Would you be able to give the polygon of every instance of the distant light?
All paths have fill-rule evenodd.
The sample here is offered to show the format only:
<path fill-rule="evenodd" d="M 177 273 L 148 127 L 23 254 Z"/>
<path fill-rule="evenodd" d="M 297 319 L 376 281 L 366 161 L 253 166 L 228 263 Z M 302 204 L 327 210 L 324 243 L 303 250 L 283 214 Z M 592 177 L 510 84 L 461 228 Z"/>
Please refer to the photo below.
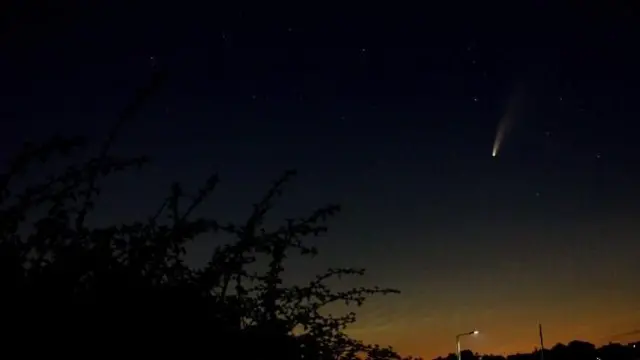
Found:
<path fill-rule="evenodd" d="M 475 330 L 472 332 L 474 335 L 479 334 L 479 331 L 477 330 Z"/>

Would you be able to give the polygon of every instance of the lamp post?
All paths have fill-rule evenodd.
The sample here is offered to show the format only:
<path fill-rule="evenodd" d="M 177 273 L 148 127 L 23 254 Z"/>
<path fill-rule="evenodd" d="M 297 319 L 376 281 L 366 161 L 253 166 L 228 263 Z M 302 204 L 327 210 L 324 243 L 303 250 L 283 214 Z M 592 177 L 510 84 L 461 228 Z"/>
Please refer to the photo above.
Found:
<path fill-rule="evenodd" d="M 478 330 L 474 330 L 466 333 L 463 333 L 456 335 L 456 351 L 457 359 L 460 360 L 461 360 L 461 353 L 460 338 L 464 336 L 475 335 L 479 333 L 479 331 Z"/>

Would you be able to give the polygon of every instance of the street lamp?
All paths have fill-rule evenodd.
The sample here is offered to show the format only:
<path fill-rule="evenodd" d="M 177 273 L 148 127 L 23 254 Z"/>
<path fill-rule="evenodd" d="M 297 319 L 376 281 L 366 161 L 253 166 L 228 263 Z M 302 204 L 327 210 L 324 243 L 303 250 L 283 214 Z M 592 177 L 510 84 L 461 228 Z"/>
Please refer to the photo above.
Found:
<path fill-rule="evenodd" d="M 460 338 L 464 336 L 475 335 L 479 333 L 479 331 L 478 330 L 474 330 L 469 332 L 456 335 L 456 349 L 457 359 L 460 360 L 461 360 L 461 353 Z"/>

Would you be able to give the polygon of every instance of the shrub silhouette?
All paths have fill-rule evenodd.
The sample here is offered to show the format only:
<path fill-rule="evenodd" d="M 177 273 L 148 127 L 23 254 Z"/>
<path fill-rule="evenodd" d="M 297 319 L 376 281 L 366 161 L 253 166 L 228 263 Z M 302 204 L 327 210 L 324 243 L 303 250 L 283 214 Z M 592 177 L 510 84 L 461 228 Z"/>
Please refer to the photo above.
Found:
<path fill-rule="evenodd" d="M 640 359 L 640 343 L 631 343 L 624 345 L 617 343 L 610 343 L 599 348 L 588 342 L 578 340 L 574 340 L 566 344 L 558 343 L 550 349 L 544 349 L 544 357 L 537 347 L 532 353 L 521 353 L 511 354 L 507 356 L 498 355 L 473 353 L 468 350 L 463 350 L 461 354 L 463 359 L 476 360 L 538 360 L 542 359 L 549 360 L 564 360 L 568 359 L 583 360 L 602 359 L 631 360 Z M 450 354 L 445 357 L 439 357 L 433 360 L 454 360 L 458 358 L 455 354 Z"/>
<path fill-rule="evenodd" d="M 326 285 L 327 280 L 337 277 L 363 275 L 363 269 L 331 269 L 313 279 L 305 286 L 283 286 L 282 275 L 286 259 L 292 255 L 315 256 L 318 250 L 306 239 L 327 232 L 326 221 L 341 209 L 336 205 L 328 205 L 298 219 L 288 219 L 280 227 L 268 230 L 263 227 L 264 220 L 295 171 L 287 171 L 254 206 L 251 216 L 243 224 L 220 223 L 214 219 L 192 217 L 193 213 L 215 189 L 219 177 L 210 176 L 195 196 L 188 196 L 179 183 L 175 183 L 158 211 L 146 220 L 103 227 L 89 227 L 84 219 L 94 208 L 100 190 L 99 181 L 105 176 L 145 165 L 147 158 L 120 158 L 109 153 L 120 127 L 136 113 L 157 83 L 141 91 L 116 124 L 95 158 L 68 167 L 55 176 L 27 186 L 16 192 L 13 187 L 34 164 L 85 149 L 87 143 L 79 138 L 56 138 L 42 145 L 27 144 L 0 177 L 0 274 L 4 310 L 5 351 L 69 355 L 124 354 L 199 356 L 204 352 L 215 358 L 279 359 L 396 359 L 400 357 L 391 349 L 367 344 L 349 337 L 343 330 L 356 319 L 354 312 L 337 318 L 320 313 L 326 306 L 337 302 L 360 305 L 371 295 L 397 293 L 394 289 L 358 288 L 347 291 L 335 291 Z M 216 247 L 204 269 L 194 269 L 184 264 L 185 245 L 196 238 L 208 233 L 232 235 L 236 241 Z M 251 270 L 260 259 L 269 261 L 265 272 Z"/>

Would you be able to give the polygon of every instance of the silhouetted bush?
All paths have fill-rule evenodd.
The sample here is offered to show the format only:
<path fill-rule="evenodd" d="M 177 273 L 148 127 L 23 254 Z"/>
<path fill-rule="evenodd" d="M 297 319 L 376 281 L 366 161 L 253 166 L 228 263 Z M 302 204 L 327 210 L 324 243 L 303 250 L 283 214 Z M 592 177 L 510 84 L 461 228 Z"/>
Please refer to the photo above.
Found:
<path fill-rule="evenodd" d="M 327 232 L 326 221 L 341 209 L 336 205 L 328 205 L 298 219 L 289 219 L 276 229 L 264 229 L 263 221 L 295 172 L 287 171 L 253 207 L 253 212 L 244 224 L 222 223 L 210 218 L 195 218 L 191 215 L 210 195 L 218 183 L 218 176 L 208 178 L 195 196 L 188 196 L 179 183 L 175 183 L 158 211 L 146 220 L 101 227 L 89 227 L 84 218 L 93 210 L 100 191 L 100 180 L 111 174 L 142 166 L 148 161 L 144 158 L 119 158 L 110 153 L 111 146 L 121 126 L 136 113 L 155 85 L 142 91 L 120 118 L 95 158 L 68 167 L 55 176 L 24 187 L 22 175 L 40 162 L 86 149 L 86 143 L 80 138 L 64 139 L 58 138 L 41 145 L 27 144 L 0 177 L 0 275 L 2 289 L 4 344 L 5 352 L 20 351 L 21 356 L 41 353 L 50 356 L 144 355 L 209 356 L 217 358 L 268 359 L 354 359 L 358 356 L 374 359 L 399 359 L 392 349 L 365 344 L 346 335 L 344 329 L 356 320 L 353 312 L 339 318 L 321 314 L 325 306 L 339 302 L 360 305 L 371 295 L 397 293 L 394 289 L 358 288 L 347 291 L 335 291 L 326 285 L 327 280 L 337 277 L 363 275 L 363 269 L 331 269 L 313 279 L 305 286 L 283 286 L 282 275 L 286 259 L 292 255 L 315 256 L 318 250 L 306 239 Z M 215 248 L 206 266 L 197 270 L 184 264 L 185 245 L 198 237 L 210 233 L 233 235 L 235 241 Z M 260 259 L 269 263 L 265 272 L 254 271 L 249 268 Z"/>
<path fill-rule="evenodd" d="M 575 340 L 565 344 L 557 344 L 550 349 L 545 349 L 543 358 L 539 350 L 529 353 L 523 353 L 513 354 L 506 356 L 488 354 L 482 355 L 466 350 L 462 351 L 462 358 L 466 360 L 566 360 L 609 360 L 636 360 L 640 359 L 640 347 L 638 343 L 624 345 L 617 343 L 612 343 L 598 348 L 594 345 L 583 341 Z M 457 359 L 456 354 L 450 354 L 446 357 L 439 357 L 433 360 L 453 360 Z"/>

